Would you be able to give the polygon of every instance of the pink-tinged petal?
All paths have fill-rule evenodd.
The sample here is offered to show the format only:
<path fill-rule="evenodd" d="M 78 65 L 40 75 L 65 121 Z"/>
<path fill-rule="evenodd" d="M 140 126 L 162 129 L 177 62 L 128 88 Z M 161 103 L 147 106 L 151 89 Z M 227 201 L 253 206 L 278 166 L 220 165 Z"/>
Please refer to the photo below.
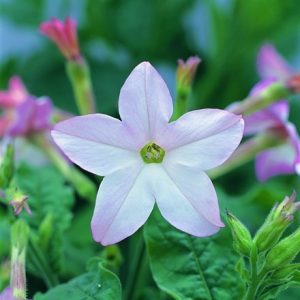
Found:
<path fill-rule="evenodd" d="M 24 135 L 29 132 L 30 128 L 30 124 L 35 107 L 35 100 L 32 98 L 28 98 L 27 100 L 22 103 L 16 108 L 15 113 L 14 120 L 12 121 L 7 133 L 8 135 L 13 136 Z"/>
<path fill-rule="evenodd" d="M 167 151 L 168 159 L 179 165 L 183 165 L 203 170 L 211 169 L 223 163 L 230 156 L 240 143 L 243 135 L 244 123 L 241 117 L 222 110 L 212 109 L 204 109 L 187 113 L 179 119 L 169 125 L 168 129 L 158 142 L 159 145 L 163 147 Z"/>
<path fill-rule="evenodd" d="M 6 108 L 13 108 L 25 101 L 29 95 L 21 79 L 17 76 L 14 76 L 10 79 L 9 84 L 9 90 L 0 92 L 0 106 Z"/>
<path fill-rule="evenodd" d="M 171 224 L 175 227 L 187 233 L 200 237 L 212 235 L 218 231 L 220 227 L 224 226 L 218 215 L 219 211 L 217 203 L 217 196 L 210 180 L 205 173 L 201 172 L 196 173 L 186 168 L 170 167 L 168 171 L 163 165 L 150 165 L 152 172 L 151 180 L 154 187 L 155 198 L 159 209 L 163 217 Z M 208 221 L 213 219 L 214 223 Z M 211 204 L 211 208 L 207 207 Z"/>
<path fill-rule="evenodd" d="M 257 155 L 255 165 L 256 174 L 258 179 L 263 182 L 270 178 L 270 177 L 282 174 L 290 174 L 294 173 L 294 166 L 293 166 L 295 154 L 294 149 L 290 144 L 285 144 L 283 145 L 266 150 Z"/>
<path fill-rule="evenodd" d="M 297 131 L 296 127 L 291 123 L 287 123 L 284 128 L 286 136 L 286 144 L 281 145 L 267 150 L 259 154 L 256 159 L 256 172 L 257 176 L 260 181 L 265 181 L 270 177 L 282 174 L 292 174 L 294 173 L 299 174 L 300 158 L 300 140 Z"/>
<path fill-rule="evenodd" d="M 293 74 L 293 70 L 283 58 L 271 44 L 266 44 L 262 46 L 258 54 L 257 61 L 257 66 L 258 72 L 262 79 L 268 79 L 273 78 L 277 79 L 282 80 L 286 79 Z"/>
<path fill-rule="evenodd" d="M 3 290 L 0 294 L 0 300 L 16 300 L 13 295 L 13 292 L 11 288 L 7 288 Z"/>
<path fill-rule="evenodd" d="M 93 114 L 83 116 L 75 117 L 57 124 L 52 132 L 52 136 L 56 143 L 67 156 L 71 160 L 82 168 L 93 173 L 104 176 L 124 167 L 141 160 L 135 140 L 119 120 L 102 114 Z"/>
<path fill-rule="evenodd" d="M 6 134 L 9 127 L 11 121 L 11 117 L 8 115 L 4 115 L 0 117 L 0 137 L 2 137 Z"/>
<path fill-rule="evenodd" d="M 65 33 L 67 37 L 68 41 L 69 49 L 71 53 L 74 58 L 78 56 L 79 56 L 79 48 L 77 38 L 77 25 L 75 21 L 69 17 L 67 18 L 66 19 L 64 25 L 65 29 Z"/>
<path fill-rule="evenodd" d="M 37 131 L 51 128 L 50 120 L 53 108 L 51 100 L 48 98 L 44 97 L 36 100 L 35 101 L 34 115 L 32 116 L 31 125 L 31 130 Z"/>
<path fill-rule="evenodd" d="M 155 70 L 149 62 L 143 62 L 136 67 L 131 73 L 124 84 L 120 92 L 119 103 L 119 111 L 121 118 L 124 123 L 135 135 L 140 147 L 143 147 L 146 142 L 150 140 L 157 140 L 157 137 L 161 134 L 170 118 L 171 117 L 173 108 L 172 101 L 169 91 L 164 81 L 156 70 Z"/>
<path fill-rule="evenodd" d="M 94 240 L 104 245 L 114 244 L 124 239 L 132 234 L 140 228 L 145 222 L 149 216 L 153 208 L 155 202 L 151 185 L 148 183 L 152 176 L 151 165 L 145 165 L 141 162 L 133 164 L 129 167 L 118 171 L 105 177 L 101 184 L 97 197 L 96 204 L 91 225 Z"/>
<path fill-rule="evenodd" d="M 286 106 L 286 101 L 282 100 L 266 109 L 260 111 L 250 115 L 244 117 L 245 125 L 244 135 L 250 135 L 261 132 L 274 127 L 282 126 L 283 122 L 287 119 L 288 115 L 288 106 Z"/>

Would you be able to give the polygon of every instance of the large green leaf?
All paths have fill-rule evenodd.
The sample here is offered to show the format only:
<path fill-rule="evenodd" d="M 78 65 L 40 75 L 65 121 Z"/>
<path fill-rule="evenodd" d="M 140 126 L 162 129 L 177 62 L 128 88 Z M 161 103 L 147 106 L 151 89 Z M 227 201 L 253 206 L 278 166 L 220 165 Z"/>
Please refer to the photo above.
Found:
<path fill-rule="evenodd" d="M 177 230 L 166 222 L 161 216 L 156 208 L 145 227 L 144 235 L 150 260 L 150 264 L 154 278 L 160 288 L 178 300 L 210 300 L 215 299 L 219 300 L 240 299 L 243 291 L 242 283 L 240 282 L 239 277 L 234 268 L 238 258 L 232 249 L 232 243 L 230 233 L 227 228 L 223 229 L 217 234 L 212 237 L 206 238 L 196 238 Z"/>
<path fill-rule="evenodd" d="M 121 299 L 121 285 L 119 280 L 116 275 L 104 268 L 105 267 L 100 266 L 100 269 L 97 271 L 90 272 L 75 278 L 65 284 L 62 284 L 50 290 L 44 294 L 39 293 L 34 296 L 33 300 L 52 300 L 56 299 L 77 300 L 117 300 Z"/>

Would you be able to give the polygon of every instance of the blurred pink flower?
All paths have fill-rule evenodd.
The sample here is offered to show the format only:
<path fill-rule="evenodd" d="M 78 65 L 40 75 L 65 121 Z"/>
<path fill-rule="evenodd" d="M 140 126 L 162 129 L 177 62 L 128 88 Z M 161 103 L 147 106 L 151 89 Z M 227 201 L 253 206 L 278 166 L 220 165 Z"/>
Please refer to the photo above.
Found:
<path fill-rule="evenodd" d="M 77 26 L 75 21 L 69 17 L 65 19 L 64 23 L 56 18 L 52 18 L 51 21 L 43 22 L 40 26 L 40 32 L 45 35 L 51 40 L 55 43 L 67 60 L 80 60 L 80 52 L 78 43 L 77 38 Z"/>
<path fill-rule="evenodd" d="M 13 295 L 13 293 L 12 289 L 8 287 L 9 288 L 4 289 L 0 294 L 0 300 L 16 300 Z"/>
<path fill-rule="evenodd" d="M 300 174 L 300 140 L 296 128 L 292 123 L 288 122 L 289 110 L 289 105 L 287 100 L 282 100 L 274 104 L 249 116 L 244 117 L 245 123 L 245 135 L 250 135 L 259 133 L 266 131 L 277 135 L 279 139 L 283 140 L 283 144 L 261 152 L 256 159 L 256 173 L 259 180 L 264 181 L 273 176 L 281 174 L 291 174 L 295 173 Z M 278 53 L 272 45 L 267 44 L 260 49 L 257 60 L 257 66 L 259 74 L 263 80 L 253 87 L 250 95 L 255 96 L 262 92 L 271 84 L 279 80 L 289 80 L 294 74 L 293 70 Z"/>
<path fill-rule="evenodd" d="M 37 98 L 29 94 L 23 84 L 20 78 L 15 76 L 10 79 L 8 91 L 0 91 L 0 107 L 3 111 L 3 112 L 0 118 L 0 137 L 5 135 L 10 136 L 15 136 L 26 135 L 32 132 L 40 131 L 52 128 L 50 121 L 52 106 L 50 99 L 45 97 Z"/>
<path fill-rule="evenodd" d="M 116 243 L 132 234 L 144 224 L 156 203 L 164 218 L 178 229 L 199 237 L 215 234 L 223 224 L 220 218 L 217 196 L 211 181 L 204 171 L 222 164 L 238 146 L 243 134 L 243 121 L 240 116 L 219 109 L 205 109 L 188 112 L 174 122 L 169 123 L 173 110 L 172 100 L 165 82 L 149 62 L 143 62 L 134 69 L 127 79 L 121 90 L 119 100 L 119 111 L 122 121 L 103 114 L 93 114 L 72 118 L 57 124 L 52 132 L 54 140 L 70 159 L 84 169 L 96 174 L 106 176 L 102 182 L 97 196 L 96 205 L 92 221 L 93 238 L 104 245 Z"/>

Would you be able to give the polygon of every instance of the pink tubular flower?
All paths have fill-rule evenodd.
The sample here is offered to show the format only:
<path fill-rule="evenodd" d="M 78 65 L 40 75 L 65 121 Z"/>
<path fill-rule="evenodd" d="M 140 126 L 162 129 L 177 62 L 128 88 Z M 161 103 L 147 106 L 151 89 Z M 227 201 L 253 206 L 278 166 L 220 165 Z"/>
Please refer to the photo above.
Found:
<path fill-rule="evenodd" d="M 67 60 L 80 60 L 80 52 L 77 39 L 77 29 L 76 22 L 69 17 L 65 19 L 64 23 L 58 19 L 54 18 L 50 21 L 42 23 L 40 26 L 40 32 L 45 35 L 55 43 Z"/>
<path fill-rule="evenodd" d="M 102 182 L 98 192 L 95 209 L 91 225 L 94 239 L 104 245 L 116 243 L 132 234 L 145 223 L 153 208 L 155 201 L 164 218 L 178 229 L 199 237 L 212 235 L 224 226 L 220 218 L 217 196 L 211 181 L 204 171 L 215 167 L 223 163 L 239 145 L 243 134 L 243 121 L 240 116 L 219 109 L 205 109 L 188 112 L 176 121 L 169 123 L 173 109 L 171 96 L 164 81 L 150 63 L 144 61 L 132 71 L 121 90 L 119 100 L 119 110 L 121 121 L 103 114 L 93 114 L 72 118 L 57 124 L 52 132 L 53 139 L 69 158 L 84 169 L 95 174 L 106 176 Z"/>
<path fill-rule="evenodd" d="M 26 135 L 32 132 L 40 131 L 52 128 L 50 122 L 50 118 L 52 110 L 52 105 L 50 99 L 43 97 L 38 99 L 28 94 L 20 78 L 13 76 L 9 83 L 9 87 L 8 91 L 0 91 L 0 108 L 3 109 L 3 113 L 0 118 L 0 137 L 5 135 L 12 136 Z"/>
<path fill-rule="evenodd" d="M 291 174 L 295 173 L 300 174 L 300 141 L 297 130 L 293 124 L 288 122 L 289 110 L 289 105 L 287 100 L 282 100 L 266 108 L 253 114 L 244 118 L 245 122 L 245 135 L 250 135 L 259 133 L 266 131 L 276 135 L 284 142 L 280 145 L 264 151 L 259 154 L 256 159 L 256 173 L 259 180 L 264 181 L 273 176 L 281 174 Z M 257 60 L 257 65 L 258 71 L 263 80 L 256 85 L 249 94 L 254 96 L 260 93 L 271 84 L 278 80 L 288 80 L 293 74 L 292 70 L 281 56 L 277 52 L 273 46 L 267 44 L 260 49 Z"/>

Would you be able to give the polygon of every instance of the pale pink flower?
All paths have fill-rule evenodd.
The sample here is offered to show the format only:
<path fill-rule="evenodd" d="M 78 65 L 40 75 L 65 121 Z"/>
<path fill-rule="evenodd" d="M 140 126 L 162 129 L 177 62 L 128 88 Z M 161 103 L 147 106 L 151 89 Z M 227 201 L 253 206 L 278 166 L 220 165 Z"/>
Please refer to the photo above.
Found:
<path fill-rule="evenodd" d="M 76 117 L 57 124 L 52 132 L 52 136 L 57 144 L 72 161 L 88 171 L 105 177 L 101 183 L 97 197 L 95 210 L 92 220 L 92 231 L 94 239 L 104 245 L 116 243 L 132 234 L 145 223 L 156 203 L 163 217 L 176 228 L 198 237 L 208 236 L 216 233 L 223 224 L 220 218 L 217 196 L 211 181 L 204 171 L 221 165 L 239 145 L 243 134 L 243 121 L 240 116 L 219 109 L 205 109 L 188 112 L 176 121 L 169 123 L 173 109 L 172 100 L 165 82 L 149 62 L 143 62 L 132 71 L 121 90 L 119 100 L 119 110 L 121 121 L 103 114 L 94 114 Z"/>
<path fill-rule="evenodd" d="M 250 135 L 265 132 L 276 135 L 284 142 L 280 145 L 264 151 L 257 155 L 256 162 L 256 173 L 259 180 L 264 181 L 273 176 L 283 174 L 291 174 L 295 173 L 300 174 L 300 141 L 296 127 L 292 123 L 288 121 L 289 111 L 289 105 L 287 100 L 282 100 L 264 109 L 244 118 L 245 122 L 245 135 Z M 250 94 L 252 97 L 262 92 L 271 84 L 279 80 L 286 81 L 291 78 L 297 79 L 297 77 L 292 77 L 294 72 L 272 45 L 266 44 L 260 49 L 257 60 L 257 66 L 259 74 L 263 80 L 254 86 Z M 296 88 L 296 83 L 293 84 Z"/>

